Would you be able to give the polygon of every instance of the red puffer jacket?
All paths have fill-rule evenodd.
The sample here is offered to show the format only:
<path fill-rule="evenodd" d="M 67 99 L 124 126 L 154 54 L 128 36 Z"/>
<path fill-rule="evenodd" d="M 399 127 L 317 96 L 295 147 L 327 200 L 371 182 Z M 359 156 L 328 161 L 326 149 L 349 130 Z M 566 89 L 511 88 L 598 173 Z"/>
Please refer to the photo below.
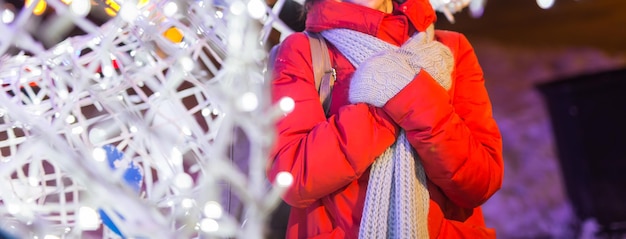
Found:
<path fill-rule="evenodd" d="M 294 184 L 283 197 L 292 207 L 286 238 L 357 238 L 368 182 L 370 166 L 395 140 L 400 128 L 406 130 L 409 141 L 421 158 L 427 175 L 431 201 L 428 222 L 430 238 L 495 238 L 495 232 L 485 226 L 480 206 L 501 187 L 503 172 L 500 134 L 491 112 L 491 104 L 484 86 L 483 74 L 470 44 L 462 34 L 446 31 L 436 31 L 436 39 L 450 48 L 455 58 L 452 88 L 446 92 L 426 71 L 421 71 L 412 82 L 387 102 L 383 109 L 361 103 L 352 105 L 348 100 L 349 82 L 355 68 L 330 44 L 329 51 L 337 73 L 337 80 L 333 92 L 329 119 L 325 117 L 314 83 L 308 39 L 303 33 L 296 33 L 285 39 L 277 53 L 273 71 L 273 100 L 277 101 L 286 96 L 295 99 L 295 110 L 277 122 L 278 140 L 272 154 L 273 160 L 268 169 L 268 176 L 272 182 L 278 172 L 287 171 L 294 175 Z M 394 7 L 394 12 L 389 14 L 354 4 L 329 0 L 321 0 L 310 9 L 307 19 L 307 31 L 317 32 L 333 28 L 346 28 L 367 33 L 399 46 L 416 31 L 422 31 L 436 19 L 428 0 L 409 0 Z"/>

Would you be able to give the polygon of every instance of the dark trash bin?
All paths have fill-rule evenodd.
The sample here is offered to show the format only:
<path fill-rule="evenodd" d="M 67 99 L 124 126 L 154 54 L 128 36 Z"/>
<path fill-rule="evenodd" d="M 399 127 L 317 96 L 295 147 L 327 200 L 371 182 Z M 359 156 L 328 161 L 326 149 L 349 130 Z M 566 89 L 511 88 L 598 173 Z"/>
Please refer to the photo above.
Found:
<path fill-rule="evenodd" d="M 622 69 L 598 73 L 578 76 L 537 85 L 537 89 L 542 93 L 550 116 L 558 154 L 568 196 L 579 219 L 584 220 L 591 218 L 595 218 L 605 233 L 618 233 L 623 235 L 626 231 L 626 79 L 626 69 Z"/>

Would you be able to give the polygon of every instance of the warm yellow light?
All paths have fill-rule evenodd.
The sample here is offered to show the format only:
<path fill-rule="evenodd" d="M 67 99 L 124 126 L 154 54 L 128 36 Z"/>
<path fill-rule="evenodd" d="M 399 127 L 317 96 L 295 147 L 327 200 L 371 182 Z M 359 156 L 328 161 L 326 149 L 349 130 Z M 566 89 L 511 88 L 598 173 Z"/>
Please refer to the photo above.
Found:
<path fill-rule="evenodd" d="M 178 29 L 175 27 L 171 27 L 162 34 L 169 40 L 175 43 L 179 43 L 182 42 L 183 37 L 183 33 Z"/>
<path fill-rule="evenodd" d="M 38 15 L 40 15 L 44 13 L 47 7 L 47 3 L 43 0 L 39 0 L 37 4 L 33 9 L 33 14 Z M 28 8 L 32 4 L 32 0 L 26 0 L 25 3 L 25 4 Z"/>
<path fill-rule="evenodd" d="M 110 0 L 106 0 L 105 3 L 107 5 L 114 11 L 117 12 L 119 11 L 121 7 L 116 1 Z"/>
<path fill-rule="evenodd" d="M 108 7 L 107 7 L 104 9 L 106 14 L 112 17 L 117 15 L 121 7 L 116 1 L 112 0 L 106 0 L 105 3 Z"/>
<path fill-rule="evenodd" d="M 61 0 L 64 4 L 69 5 L 72 3 L 72 0 Z"/>
<path fill-rule="evenodd" d="M 111 8 L 108 7 L 104 9 L 105 13 L 109 16 L 113 17 L 117 15 L 117 12 Z"/>

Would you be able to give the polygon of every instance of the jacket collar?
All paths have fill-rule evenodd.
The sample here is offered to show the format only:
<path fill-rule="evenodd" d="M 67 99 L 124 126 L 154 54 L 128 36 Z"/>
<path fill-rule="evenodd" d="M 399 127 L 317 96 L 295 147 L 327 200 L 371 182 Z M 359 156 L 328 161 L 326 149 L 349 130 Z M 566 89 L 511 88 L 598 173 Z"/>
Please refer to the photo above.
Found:
<path fill-rule="evenodd" d="M 336 28 L 345 28 L 362 32 L 375 36 L 378 32 L 381 23 L 384 17 L 395 15 L 405 15 L 414 27 L 419 31 L 423 31 L 432 23 L 436 21 L 436 15 L 428 0 L 408 0 L 398 5 L 394 0 L 394 12 L 389 14 L 373 9 L 359 5 L 346 2 L 339 2 L 335 0 L 320 0 L 312 5 L 307 15 L 306 26 L 306 31 L 316 32 Z"/>

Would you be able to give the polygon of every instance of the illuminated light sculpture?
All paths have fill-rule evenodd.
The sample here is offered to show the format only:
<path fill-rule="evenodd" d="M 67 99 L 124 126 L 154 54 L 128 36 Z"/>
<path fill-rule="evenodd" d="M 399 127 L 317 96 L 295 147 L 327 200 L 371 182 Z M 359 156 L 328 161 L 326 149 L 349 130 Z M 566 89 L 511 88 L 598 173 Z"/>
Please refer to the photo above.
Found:
<path fill-rule="evenodd" d="M 536 1 L 538 6 L 543 9 L 548 9 L 552 7 L 554 5 L 555 1 L 556 0 L 538 0 Z"/>
<path fill-rule="evenodd" d="M 293 99 L 282 99 L 278 105 L 270 105 L 269 86 L 262 80 L 269 33 L 275 28 L 283 37 L 293 32 L 277 16 L 285 0 L 279 0 L 271 9 L 258 0 L 199 1 L 125 1 L 117 5 L 109 2 L 109 14 L 116 16 L 99 27 L 83 17 L 92 9 L 84 0 L 65 1 L 49 0 L 46 5 L 54 9 L 60 22 L 68 20 L 87 34 L 68 38 L 47 50 L 25 30 L 32 13 L 32 6 L 13 16 L 3 14 L 3 22 L 0 26 L 0 152 L 0 229 L 22 238 L 196 238 L 205 236 L 223 238 L 263 238 L 265 219 L 279 201 L 279 196 L 293 181 L 289 173 L 280 173 L 274 186 L 265 180 L 265 168 L 269 150 L 274 140 L 273 121 L 294 109 Z M 246 164 L 243 170 L 233 160 L 235 154 L 243 155 Z M 447 4 L 439 7 L 455 13 L 458 6 Z M 68 27 L 62 24 L 53 25 L 52 33 Z M 11 47 L 17 47 L 23 53 L 7 54 Z"/>
<path fill-rule="evenodd" d="M 454 18 L 453 14 L 457 13 L 461 11 L 465 8 L 469 6 L 469 9 L 472 16 L 477 17 L 482 16 L 484 6 L 487 0 L 430 0 L 431 4 L 436 11 L 443 13 L 446 17 L 448 21 L 454 23 Z"/>
<path fill-rule="evenodd" d="M 272 209 L 285 185 L 271 189 L 264 177 L 266 155 L 272 141 L 274 119 L 281 115 L 280 108 L 269 105 L 267 87 L 263 84 L 262 63 L 266 51 L 259 41 L 259 29 L 253 27 L 246 12 L 227 11 L 230 6 L 201 1 L 189 3 L 185 11 L 180 4 L 176 11 L 160 12 L 168 2 L 155 2 L 136 9 L 123 9 L 132 5 L 122 5 L 121 14 L 98 28 L 83 18 L 75 18 L 77 25 L 86 31 L 86 35 L 69 38 L 50 49 L 45 49 L 26 33 L 3 34 L 2 49 L 8 49 L 7 45 L 20 41 L 19 47 L 29 54 L 3 55 L 0 70 L 3 91 L 0 95 L 0 146 L 2 157 L 0 164 L 0 200 L 0 228 L 21 237 L 36 237 L 54 236 L 59 238 L 100 237 L 192 238 L 204 234 L 222 237 L 262 238 L 265 217 Z M 241 130 L 251 143 L 249 149 L 250 171 L 242 172 L 230 161 L 234 128 Z M 242 202 L 242 215 L 201 213 L 217 207 L 227 207 L 229 202 L 222 196 L 229 191 Z M 124 181 L 130 167 L 141 174 L 140 187 L 131 187 Z M 73 13 L 66 5 L 48 1 L 58 12 Z M 16 19 L 13 28 L 2 25 L 3 33 L 19 28 L 27 19 Z M 121 152 L 112 167 L 107 151 Z M 90 231 L 102 228 L 102 234 L 95 236 Z"/>

